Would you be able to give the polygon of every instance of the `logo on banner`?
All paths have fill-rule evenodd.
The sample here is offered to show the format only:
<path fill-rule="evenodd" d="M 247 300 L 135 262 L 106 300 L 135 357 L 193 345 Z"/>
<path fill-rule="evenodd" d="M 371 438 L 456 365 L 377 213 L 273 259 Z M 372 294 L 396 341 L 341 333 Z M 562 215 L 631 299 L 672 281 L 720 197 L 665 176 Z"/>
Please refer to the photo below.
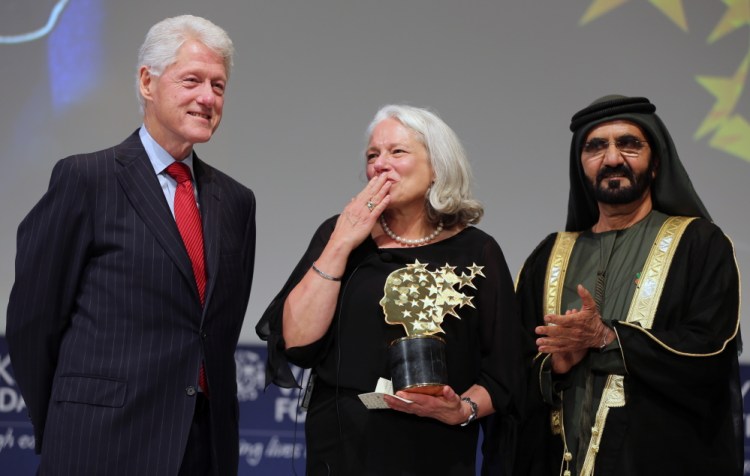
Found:
<path fill-rule="evenodd" d="M 26 405 L 14 378 L 12 372 L 9 354 L 0 351 L 0 415 L 4 425 L 0 430 L 0 453 L 11 452 L 18 450 L 32 451 L 34 447 L 34 437 L 31 432 L 26 413 Z"/>
<path fill-rule="evenodd" d="M 238 399 L 240 402 L 257 400 L 264 387 L 265 371 L 265 363 L 258 353 L 247 350 L 238 350 L 235 352 L 236 372 L 236 376 L 238 391 Z"/>
<path fill-rule="evenodd" d="M 0 413 L 20 413 L 26 409 L 25 403 L 16 385 L 15 380 L 11 374 L 10 362 L 10 358 L 9 354 L 0 354 Z"/>

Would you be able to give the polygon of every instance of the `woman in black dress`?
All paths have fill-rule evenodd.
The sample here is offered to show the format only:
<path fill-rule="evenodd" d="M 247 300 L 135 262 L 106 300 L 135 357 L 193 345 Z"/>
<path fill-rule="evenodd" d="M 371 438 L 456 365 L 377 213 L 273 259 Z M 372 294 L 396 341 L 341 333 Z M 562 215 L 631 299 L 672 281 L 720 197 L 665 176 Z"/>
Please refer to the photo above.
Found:
<path fill-rule="evenodd" d="M 475 475 L 479 423 L 494 413 L 493 444 L 486 445 L 484 459 L 512 465 L 512 426 L 519 412 L 526 383 L 524 359 L 534 344 L 521 334 L 511 277 L 500 247 L 492 237 L 473 226 L 482 218 L 483 206 L 472 197 L 470 167 L 455 133 L 435 113 L 415 107 L 392 105 L 379 110 L 368 129 L 369 142 L 365 154 L 368 184 L 339 214 L 325 221 L 316 231 L 303 257 L 256 327 L 260 337 L 268 342 L 270 378 L 279 386 L 296 386 L 287 364 L 313 369 L 315 382 L 306 419 L 307 473 L 311 475 Z M 379 378 L 390 378 L 388 344 L 418 329 L 444 339 L 448 382 L 433 395 L 408 390 L 395 393 L 409 402 L 386 396 L 387 410 L 368 410 L 357 395 L 373 391 Z"/>

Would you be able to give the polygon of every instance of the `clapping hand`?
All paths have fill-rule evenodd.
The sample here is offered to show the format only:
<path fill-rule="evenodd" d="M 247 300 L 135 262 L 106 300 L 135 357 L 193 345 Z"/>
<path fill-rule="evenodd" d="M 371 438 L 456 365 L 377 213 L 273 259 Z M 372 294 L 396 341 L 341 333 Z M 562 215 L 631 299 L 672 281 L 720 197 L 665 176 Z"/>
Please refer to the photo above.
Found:
<path fill-rule="evenodd" d="M 607 340 L 610 330 L 603 322 L 596 304 L 589 291 L 583 285 L 578 285 L 577 291 L 582 301 L 582 307 L 580 311 L 573 309 L 562 315 L 551 314 L 543 317 L 546 325 L 536 327 L 535 332 L 540 336 L 536 341 L 539 352 L 551 354 L 552 368 L 555 373 L 565 373 L 582 360 L 591 348 L 600 348 Z"/>

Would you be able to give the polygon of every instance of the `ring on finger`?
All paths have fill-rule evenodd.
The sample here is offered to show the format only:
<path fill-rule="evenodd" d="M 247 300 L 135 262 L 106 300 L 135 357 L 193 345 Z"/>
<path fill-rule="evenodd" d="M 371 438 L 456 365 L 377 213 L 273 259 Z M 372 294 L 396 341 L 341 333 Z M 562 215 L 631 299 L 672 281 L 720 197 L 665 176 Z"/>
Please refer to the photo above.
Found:
<path fill-rule="evenodd" d="M 374 202 L 368 200 L 366 204 L 366 205 L 370 212 L 372 212 L 376 205 Z"/>

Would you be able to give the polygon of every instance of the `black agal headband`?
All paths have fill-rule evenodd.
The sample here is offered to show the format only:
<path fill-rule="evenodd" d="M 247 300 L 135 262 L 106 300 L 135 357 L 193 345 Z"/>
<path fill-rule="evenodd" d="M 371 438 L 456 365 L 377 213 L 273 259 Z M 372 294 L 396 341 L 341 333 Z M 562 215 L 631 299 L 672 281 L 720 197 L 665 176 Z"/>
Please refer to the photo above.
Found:
<path fill-rule="evenodd" d="M 606 99 L 601 102 L 596 102 L 578 112 L 571 118 L 570 129 L 573 133 L 582 126 L 586 124 L 592 123 L 600 119 L 611 117 L 621 114 L 630 113 L 653 114 L 656 108 L 646 97 L 620 97 L 612 96 L 612 99 Z"/>

